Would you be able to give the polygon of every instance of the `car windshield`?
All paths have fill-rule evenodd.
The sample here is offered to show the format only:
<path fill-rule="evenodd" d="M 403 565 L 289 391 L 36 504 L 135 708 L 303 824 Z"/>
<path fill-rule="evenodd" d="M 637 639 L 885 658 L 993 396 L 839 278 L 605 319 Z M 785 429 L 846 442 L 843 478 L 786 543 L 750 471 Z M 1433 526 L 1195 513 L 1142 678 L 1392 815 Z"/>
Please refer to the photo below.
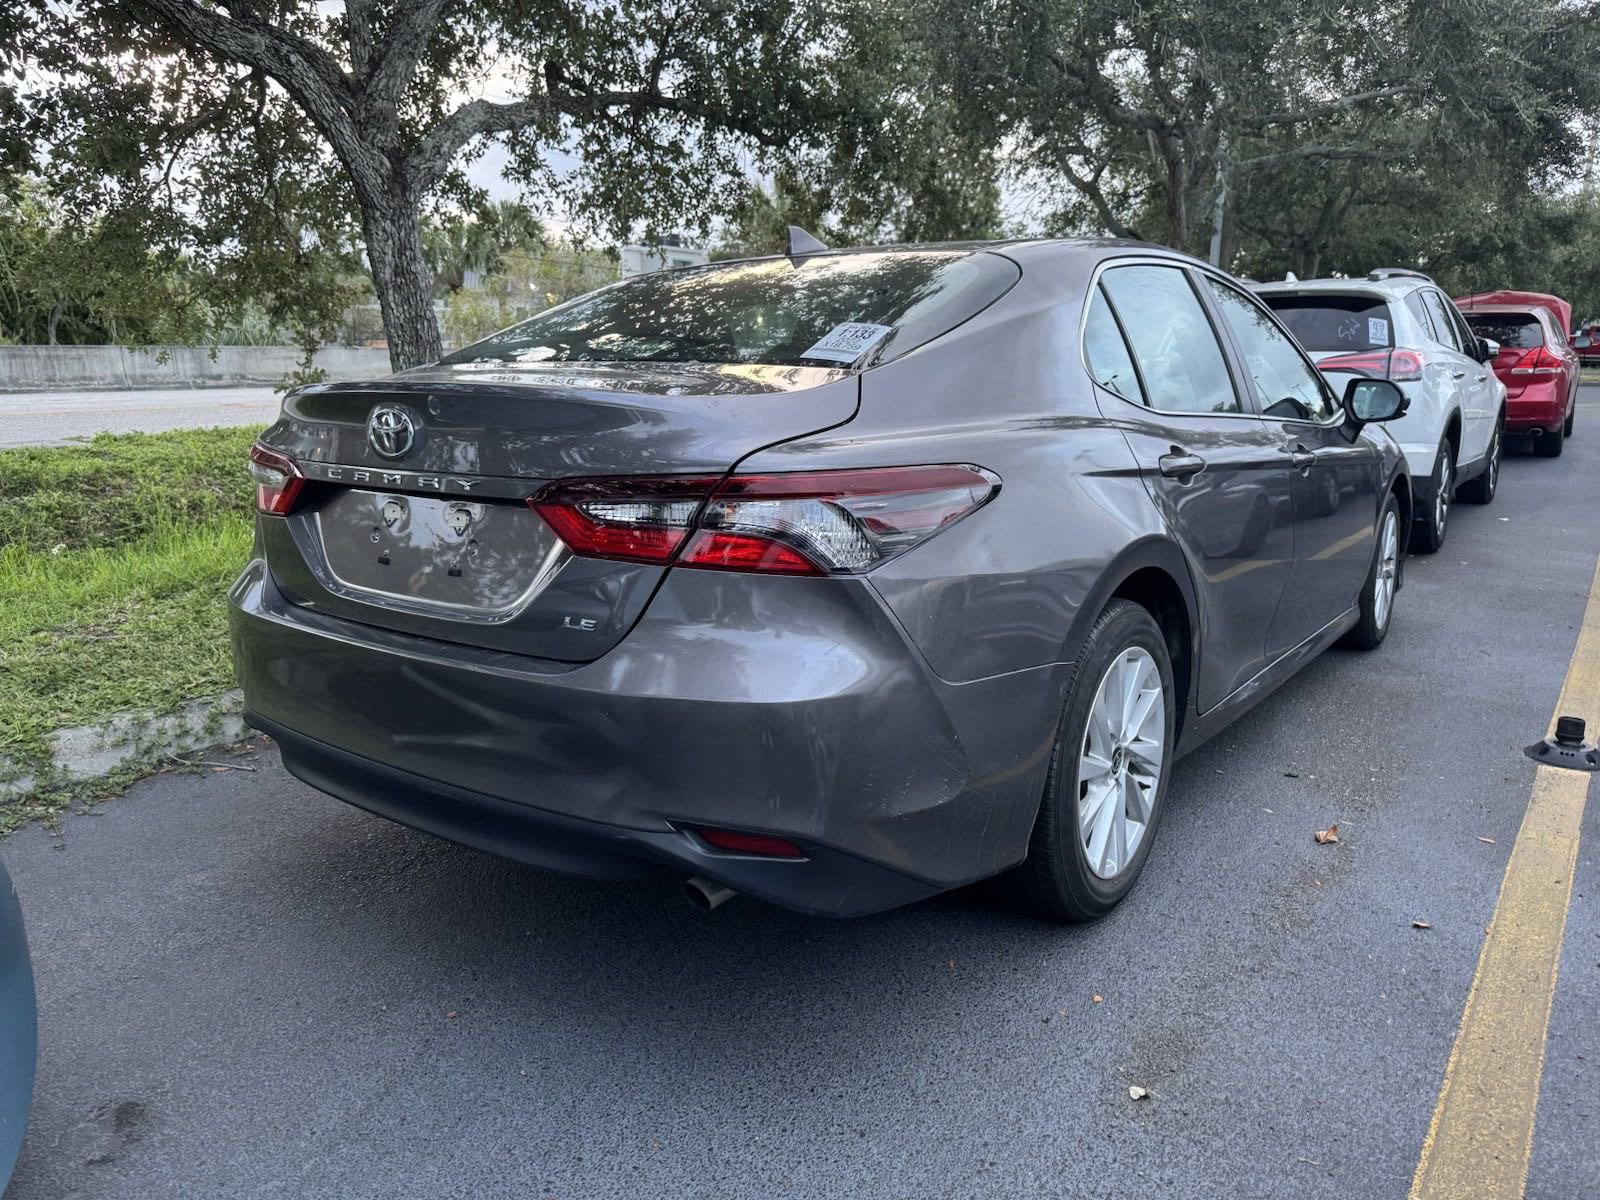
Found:
<path fill-rule="evenodd" d="M 1263 292 L 1260 296 L 1307 351 L 1353 352 L 1386 348 L 1394 345 L 1393 323 L 1387 303 L 1378 298 L 1358 295 L 1330 295 Z"/>
<path fill-rule="evenodd" d="M 681 362 L 851 366 L 875 351 L 897 356 L 953 328 L 998 298 L 1021 276 L 1014 263 L 995 254 L 942 250 L 908 250 L 752 260 L 638 276 L 586 295 L 445 356 L 442 364 L 677 361 Z"/>
<path fill-rule="evenodd" d="M 1499 342 L 1503 347 L 1530 348 L 1542 346 L 1544 342 L 1542 327 L 1534 315 L 1522 313 L 1487 313 L 1470 311 L 1464 314 L 1469 325 L 1477 336 Z"/>

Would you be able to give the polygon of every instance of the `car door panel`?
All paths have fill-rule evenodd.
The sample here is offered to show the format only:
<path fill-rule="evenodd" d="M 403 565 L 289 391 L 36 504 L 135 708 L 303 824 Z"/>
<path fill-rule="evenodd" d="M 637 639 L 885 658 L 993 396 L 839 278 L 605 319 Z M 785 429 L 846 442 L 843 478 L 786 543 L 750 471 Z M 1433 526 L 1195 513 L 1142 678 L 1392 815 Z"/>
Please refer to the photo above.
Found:
<path fill-rule="evenodd" d="M 1152 499 L 1185 556 L 1200 597 L 1203 638 L 1196 673 L 1196 702 L 1202 712 L 1216 705 L 1263 668 L 1266 660 L 1265 635 L 1291 571 L 1293 548 L 1293 506 L 1286 456 L 1279 451 L 1277 434 L 1243 403 L 1216 328 L 1187 271 L 1172 265 L 1138 264 L 1108 268 L 1092 296 L 1085 342 L 1102 412 L 1122 429 Z"/>
<path fill-rule="evenodd" d="M 1227 330 L 1255 405 L 1263 412 L 1269 438 L 1289 465 L 1293 535 L 1292 568 L 1279 605 L 1267 627 L 1265 653 L 1271 661 L 1293 650 L 1353 607 L 1370 563 L 1375 535 L 1376 494 L 1379 465 L 1374 447 L 1346 430 L 1340 407 L 1325 378 L 1265 305 L 1227 282 L 1207 276 L 1207 291 Z"/>

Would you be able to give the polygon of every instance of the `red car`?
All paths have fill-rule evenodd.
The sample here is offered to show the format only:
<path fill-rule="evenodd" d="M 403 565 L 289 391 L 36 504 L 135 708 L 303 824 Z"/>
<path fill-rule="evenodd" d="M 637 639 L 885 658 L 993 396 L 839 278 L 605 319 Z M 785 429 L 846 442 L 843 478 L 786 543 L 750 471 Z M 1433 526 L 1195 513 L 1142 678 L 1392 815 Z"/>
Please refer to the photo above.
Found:
<path fill-rule="evenodd" d="M 1570 340 L 1579 355 L 1581 362 L 1587 366 L 1600 365 L 1600 322 L 1576 329 Z"/>
<path fill-rule="evenodd" d="M 1498 343 L 1500 348 L 1492 362 L 1495 373 L 1507 390 L 1505 433 L 1533 435 L 1535 452 L 1548 458 L 1561 454 L 1566 437 L 1572 436 L 1581 361 L 1566 335 L 1572 316 L 1569 302 L 1548 294 L 1514 291 L 1495 291 L 1456 298 L 1456 304 L 1477 336 Z"/>

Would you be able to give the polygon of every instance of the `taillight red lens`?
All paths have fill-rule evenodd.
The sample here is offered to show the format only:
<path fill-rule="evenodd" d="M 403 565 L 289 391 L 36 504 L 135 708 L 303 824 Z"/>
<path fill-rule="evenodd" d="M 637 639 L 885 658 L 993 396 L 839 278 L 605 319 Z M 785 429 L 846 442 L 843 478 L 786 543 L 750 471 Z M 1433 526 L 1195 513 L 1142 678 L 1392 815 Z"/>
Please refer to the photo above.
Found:
<path fill-rule="evenodd" d="M 1422 354 L 1407 349 L 1369 351 L 1327 358 L 1317 363 L 1319 370 L 1349 373 L 1375 378 L 1386 378 L 1396 382 L 1416 381 L 1422 378 L 1426 360 Z"/>
<path fill-rule="evenodd" d="M 292 510 L 305 481 L 293 459 L 258 442 L 250 449 L 248 471 L 256 486 L 256 504 L 259 512 L 282 516 Z"/>
<path fill-rule="evenodd" d="M 961 464 L 731 476 L 719 485 L 709 478 L 658 477 L 564 481 L 551 485 L 529 500 L 574 552 L 592 556 L 699 568 L 804 575 L 863 572 L 902 552 L 987 502 L 998 490 L 999 478 L 980 468 Z"/>
<path fill-rule="evenodd" d="M 727 852 L 778 858 L 798 859 L 806 857 L 804 851 L 794 843 L 779 837 L 706 827 L 695 827 L 695 831 L 703 841 L 715 849 Z"/>
<path fill-rule="evenodd" d="M 1558 374 L 1562 368 L 1562 361 L 1545 347 L 1541 346 L 1531 349 L 1519 358 L 1510 369 L 1510 374 L 1515 375 L 1546 376 Z"/>
<path fill-rule="evenodd" d="M 662 476 L 638 478 L 600 478 L 559 481 L 543 489 L 528 501 L 575 553 L 592 557 L 663 565 L 671 560 L 689 532 L 694 517 L 718 479 L 713 476 Z"/>

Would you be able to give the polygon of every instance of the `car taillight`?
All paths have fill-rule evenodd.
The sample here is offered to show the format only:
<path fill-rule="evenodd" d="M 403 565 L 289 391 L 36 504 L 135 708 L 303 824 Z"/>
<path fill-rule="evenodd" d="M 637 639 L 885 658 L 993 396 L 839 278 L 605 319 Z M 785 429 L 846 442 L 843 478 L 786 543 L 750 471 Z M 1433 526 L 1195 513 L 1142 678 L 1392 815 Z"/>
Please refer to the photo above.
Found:
<path fill-rule="evenodd" d="M 1518 359 L 1510 368 L 1510 374 L 1539 376 L 1554 375 L 1560 373 L 1563 363 L 1544 346 L 1531 349 Z"/>
<path fill-rule="evenodd" d="M 800 575 L 865 572 L 913 546 L 987 502 L 999 490 L 998 476 L 966 464 L 736 475 L 719 483 L 707 477 L 654 477 L 557 481 L 528 500 L 576 554 L 698 568 Z"/>
<path fill-rule="evenodd" d="M 1363 352 L 1324 359 L 1317 363 L 1319 370 L 1352 373 L 1374 378 L 1386 378 L 1396 382 L 1416 381 L 1422 378 L 1426 360 L 1420 353 L 1406 349 L 1394 349 Z"/>
<path fill-rule="evenodd" d="M 258 443 L 253 445 L 249 453 L 248 472 L 256 487 L 256 504 L 259 512 L 281 516 L 291 510 L 305 481 L 293 458 Z"/>

